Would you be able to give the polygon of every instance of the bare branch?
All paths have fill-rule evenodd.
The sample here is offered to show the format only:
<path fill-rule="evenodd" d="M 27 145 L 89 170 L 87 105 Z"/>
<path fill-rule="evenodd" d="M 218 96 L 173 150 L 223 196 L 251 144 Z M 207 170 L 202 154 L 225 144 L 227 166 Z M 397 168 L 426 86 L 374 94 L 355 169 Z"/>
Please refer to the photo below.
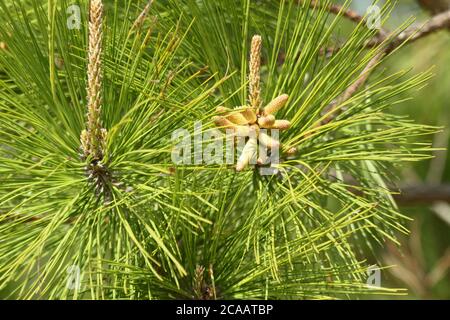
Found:
<path fill-rule="evenodd" d="M 410 44 L 416 41 L 433 33 L 446 29 L 450 26 L 450 10 L 447 11 L 432 17 L 428 21 L 421 25 L 416 25 L 409 28 L 395 37 L 389 45 L 385 51 L 389 52 L 397 48 L 403 44 Z M 386 36 L 371 40 L 367 43 L 367 47 L 375 47 L 380 45 L 388 38 Z"/>
<path fill-rule="evenodd" d="M 329 106 L 325 108 L 325 112 L 328 113 L 353 96 L 366 82 L 371 73 L 385 55 L 386 55 L 398 48 L 404 44 L 410 44 L 433 33 L 450 27 L 450 10 L 433 17 L 423 25 L 411 27 L 394 37 L 392 41 L 385 45 L 385 42 L 393 35 L 383 31 L 365 45 L 371 47 L 380 47 L 380 51 L 370 60 L 356 81 L 351 84 L 343 93 L 343 94 L 333 101 Z M 328 123 L 334 119 L 339 114 L 338 112 L 334 112 L 321 123 L 325 124 Z"/>
<path fill-rule="evenodd" d="M 358 90 L 366 82 L 374 67 L 378 66 L 377 65 L 385 55 L 385 52 L 380 52 L 374 56 L 368 63 L 356 81 L 349 86 L 343 93 L 343 94 L 332 102 L 325 110 L 326 113 L 330 112 L 342 103 L 346 101 L 354 95 Z M 333 120 L 337 116 L 336 112 L 330 114 L 327 118 L 322 121 L 322 124 L 326 124 Z"/>
<path fill-rule="evenodd" d="M 405 186 L 401 188 L 401 192 L 393 197 L 397 202 L 402 205 L 408 205 L 427 204 L 437 202 L 446 202 L 450 203 L 450 185 L 418 185 L 416 186 Z"/>
<path fill-rule="evenodd" d="M 347 8 L 345 10 L 342 6 L 335 4 L 324 5 L 324 4 L 314 0 L 310 2 L 310 7 L 314 9 L 325 9 L 331 13 L 336 14 L 334 15 L 339 15 L 339 14 L 348 19 L 352 21 L 357 23 L 362 22 L 364 18 L 355 11 L 352 10 Z M 299 1 L 303 3 L 304 0 Z"/>

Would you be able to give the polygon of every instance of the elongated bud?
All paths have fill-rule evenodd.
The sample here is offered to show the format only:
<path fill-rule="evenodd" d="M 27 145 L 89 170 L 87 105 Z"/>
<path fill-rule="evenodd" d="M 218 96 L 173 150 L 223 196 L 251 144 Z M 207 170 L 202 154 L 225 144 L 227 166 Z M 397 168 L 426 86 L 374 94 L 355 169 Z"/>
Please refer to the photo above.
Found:
<path fill-rule="evenodd" d="M 232 122 L 239 125 L 246 125 L 249 123 L 247 119 L 244 117 L 240 111 L 232 111 L 227 115 L 227 119 L 228 119 Z"/>
<path fill-rule="evenodd" d="M 253 136 L 254 134 L 256 137 L 259 132 L 259 128 L 258 128 L 254 126 L 250 126 L 246 125 L 248 126 L 236 126 L 234 127 L 235 133 L 237 136 L 244 137 Z"/>
<path fill-rule="evenodd" d="M 257 117 L 256 113 L 252 108 L 248 107 L 244 107 L 244 108 L 241 112 L 242 114 L 247 120 L 249 124 L 253 124 L 256 123 L 257 119 Z"/>
<path fill-rule="evenodd" d="M 220 114 L 226 114 L 232 111 L 231 110 L 231 109 L 221 106 L 220 106 L 216 108 L 216 112 Z"/>
<path fill-rule="evenodd" d="M 249 164 L 251 161 L 256 159 L 257 152 L 258 146 L 257 138 L 255 137 L 251 137 L 244 147 L 236 165 L 236 171 L 241 171 L 245 169 Z"/>
<path fill-rule="evenodd" d="M 226 118 L 221 116 L 216 116 L 212 118 L 216 126 L 225 129 L 234 129 L 236 125 L 234 124 Z"/>
<path fill-rule="evenodd" d="M 263 113 L 265 115 L 273 114 L 280 110 L 285 105 L 289 98 L 290 97 L 286 94 L 284 94 L 280 96 L 271 101 L 268 105 L 264 108 Z"/>
<path fill-rule="evenodd" d="M 274 124 L 276 120 L 274 115 L 267 115 L 262 117 L 258 120 L 258 124 L 259 124 L 261 128 L 271 128 L 273 124 Z"/>
<path fill-rule="evenodd" d="M 6 42 L 1 41 L 0 44 L 0 50 L 7 50 L 8 48 L 7 44 L 6 43 Z"/>
<path fill-rule="evenodd" d="M 229 129 L 233 130 L 235 135 L 238 136 L 245 137 L 250 136 L 251 133 L 254 132 L 258 133 L 257 129 L 253 126 L 243 125 L 238 125 L 232 122 L 226 118 L 222 116 L 214 116 L 213 120 L 216 126 L 223 129 Z"/>
<path fill-rule="evenodd" d="M 260 133 L 259 136 L 259 141 L 263 144 L 268 148 L 271 149 L 280 147 L 280 145 L 279 141 L 276 140 L 264 133 Z"/>
<path fill-rule="evenodd" d="M 89 150 L 84 150 L 85 154 L 89 154 L 94 160 L 101 160 L 103 157 L 103 148 L 106 144 L 104 140 L 106 136 L 101 124 L 102 92 L 102 71 L 101 64 L 102 50 L 103 34 L 102 30 L 103 8 L 102 0 L 90 0 L 89 41 L 88 66 L 88 80 L 87 97 L 88 103 L 87 126 L 86 133 L 82 133 L 82 140 L 87 138 L 89 141 Z"/>
<path fill-rule="evenodd" d="M 256 111 L 261 105 L 261 96 L 260 77 L 261 57 L 261 53 L 262 41 L 261 36 L 255 35 L 252 39 L 250 59 L 249 87 L 249 91 L 250 95 L 249 98 L 251 107 Z"/>
<path fill-rule="evenodd" d="M 274 129 L 285 130 L 289 129 L 291 125 L 290 121 L 286 120 L 276 120 L 272 126 L 271 125 L 271 129 Z"/>
<path fill-rule="evenodd" d="M 235 124 L 240 125 L 244 125 L 248 124 L 248 120 L 243 116 L 240 110 L 232 110 L 228 108 L 220 106 L 216 108 L 217 113 L 224 115 L 227 119 Z"/>

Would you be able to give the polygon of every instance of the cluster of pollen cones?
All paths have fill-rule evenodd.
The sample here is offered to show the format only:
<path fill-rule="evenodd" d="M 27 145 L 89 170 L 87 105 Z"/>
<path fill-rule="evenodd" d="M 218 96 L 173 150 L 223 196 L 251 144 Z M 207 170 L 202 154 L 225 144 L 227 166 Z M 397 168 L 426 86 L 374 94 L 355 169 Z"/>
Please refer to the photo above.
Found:
<path fill-rule="evenodd" d="M 215 125 L 223 129 L 230 130 L 237 136 L 244 137 L 250 137 L 243 149 L 236 166 L 236 171 L 241 171 L 247 167 L 250 163 L 252 158 L 256 155 L 256 151 L 259 143 L 270 149 L 280 148 L 280 142 L 265 133 L 260 129 L 276 129 L 281 131 L 289 128 L 291 124 L 288 120 L 277 120 L 274 114 L 286 105 L 289 95 L 283 94 L 273 100 L 265 107 L 261 109 L 257 109 L 248 106 L 231 109 L 223 107 L 218 107 L 217 111 L 220 115 L 213 118 Z M 259 157 L 256 162 L 260 165 L 265 164 L 265 159 Z M 287 151 L 293 153 L 294 149 Z"/>

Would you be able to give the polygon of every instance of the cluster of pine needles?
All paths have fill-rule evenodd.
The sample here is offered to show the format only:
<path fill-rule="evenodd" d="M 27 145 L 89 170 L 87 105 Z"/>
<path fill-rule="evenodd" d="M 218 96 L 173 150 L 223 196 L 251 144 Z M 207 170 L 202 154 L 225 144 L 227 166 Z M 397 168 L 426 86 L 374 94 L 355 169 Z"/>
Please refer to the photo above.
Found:
<path fill-rule="evenodd" d="M 28 299 L 313 299 L 358 297 L 367 294 L 400 294 L 403 290 L 367 287 L 367 271 L 376 247 L 388 240 L 396 241 L 395 233 L 407 231 L 389 190 L 397 164 L 429 158 L 429 145 L 419 138 L 436 130 L 388 113 L 387 109 L 399 102 L 403 93 L 423 86 L 430 76 L 428 72 L 411 78 L 405 72 L 374 76 L 367 86 L 332 110 L 326 108 L 358 75 L 377 50 L 361 48 L 376 33 L 362 24 L 355 27 L 338 53 L 331 56 L 320 55 L 321 49 L 330 45 L 342 19 L 321 8 L 311 10 L 309 1 L 192 0 L 142 1 L 0 0 L 0 217 L 0 293 L 2 297 Z M 218 165 L 176 165 L 170 160 L 174 144 L 170 133 L 181 127 L 193 132 L 196 123 L 201 120 L 204 131 L 217 127 L 281 129 L 279 141 L 266 136 L 257 142 L 281 148 L 281 160 L 275 174 L 264 176 L 249 163 L 251 155 L 238 158 L 238 166 Z M 67 28 L 67 8 L 75 4 L 80 8 L 80 29 Z M 388 0 L 382 11 L 385 17 L 393 7 Z"/>

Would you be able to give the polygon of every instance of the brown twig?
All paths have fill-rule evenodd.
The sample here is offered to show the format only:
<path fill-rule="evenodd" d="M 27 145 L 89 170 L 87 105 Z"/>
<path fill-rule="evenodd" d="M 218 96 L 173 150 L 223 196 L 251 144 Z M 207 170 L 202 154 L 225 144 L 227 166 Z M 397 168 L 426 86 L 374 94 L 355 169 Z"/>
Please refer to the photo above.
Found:
<path fill-rule="evenodd" d="M 394 37 L 389 45 L 385 50 L 389 53 L 403 44 L 410 44 L 433 33 L 437 32 L 450 27 L 450 10 L 437 14 L 428 20 L 425 24 L 413 26 Z M 374 48 L 383 44 L 392 34 L 386 30 L 382 29 L 382 31 L 364 44 L 364 48 Z M 341 47 L 334 47 L 332 48 L 325 48 L 320 50 L 322 54 L 335 53 L 341 49 Z"/>
<path fill-rule="evenodd" d="M 394 195 L 394 199 L 401 205 L 408 205 L 427 204 L 437 202 L 446 202 L 450 203 L 450 185 L 418 185 L 414 186 L 405 186 L 401 188 L 401 193 Z"/>
<path fill-rule="evenodd" d="M 375 37 L 366 43 L 367 48 L 379 47 L 379 51 L 368 63 L 359 76 L 356 81 L 351 84 L 338 98 L 334 99 L 330 105 L 325 108 L 325 113 L 331 113 L 328 117 L 323 120 L 322 124 L 330 123 L 338 114 L 337 107 L 350 98 L 365 84 L 371 73 L 384 56 L 395 50 L 404 44 L 410 44 L 435 32 L 448 28 L 450 25 L 450 9 L 433 17 L 424 24 L 420 26 L 415 26 L 411 27 L 397 35 L 394 35 L 382 29 Z M 331 5 L 324 8 L 335 14 L 340 14 L 352 21 L 361 22 L 363 17 L 357 16 L 350 10 L 344 10 L 341 6 L 335 5 Z M 316 9 L 325 7 L 323 5 L 319 5 L 314 1 L 310 6 Z M 390 39 L 392 39 L 389 43 L 385 43 Z"/>
<path fill-rule="evenodd" d="M 437 32 L 450 27 L 450 9 L 448 11 L 435 15 L 422 25 L 416 25 L 409 28 L 403 32 L 394 37 L 392 41 L 389 45 L 386 50 L 389 52 L 397 48 L 403 44 L 410 44 L 433 33 Z M 378 39 L 374 39 L 367 43 L 367 47 L 375 47 L 380 45 L 387 39 L 387 35 Z"/>
<path fill-rule="evenodd" d="M 404 186 L 400 188 L 392 187 L 389 191 L 394 199 L 398 204 L 402 206 L 406 206 L 427 205 L 441 202 L 442 203 L 450 203 L 450 185 L 420 185 L 416 185 Z M 365 193 L 358 189 L 350 186 L 348 190 L 358 196 L 364 196 Z M 351 186 L 356 186 L 359 184 L 355 181 L 346 181 Z"/>
<path fill-rule="evenodd" d="M 405 184 L 399 187 L 394 185 L 387 186 L 389 191 L 398 204 L 403 205 L 431 204 L 441 202 L 450 203 L 450 184 L 430 184 L 418 182 L 411 184 Z M 350 175 L 344 174 L 342 182 L 343 182 L 349 186 L 348 190 L 358 196 L 364 196 L 365 192 L 361 188 L 361 184 L 354 178 Z M 334 171 L 332 171 L 330 176 L 335 177 Z"/>
<path fill-rule="evenodd" d="M 357 23 L 359 23 L 364 20 L 364 17 L 358 14 L 357 12 L 347 8 L 345 8 L 339 5 L 335 4 L 331 4 L 325 5 L 327 4 L 320 3 L 320 1 L 313 0 L 310 4 L 310 7 L 317 10 L 318 9 L 325 9 L 331 13 L 335 14 L 336 15 L 341 15 L 347 19 Z M 300 3 L 304 2 L 304 0 L 299 0 Z"/>
<path fill-rule="evenodd" d="M 323 120 L 321 124 L 326 124 L 332 121 L 337 115 L 336 108 L 342 103 L 346 101 L 350 98 L 357 92 L 360 87 L 364 85 L 371 73 L 374 67 L 376 67 L 386 53 L 382 51 L 378 53 L 370 60 L 361 73 L 357 80 L 350 85 L 343 93 L 343 94 L 333 101 L 330 105 L 325 108 L 325 113 L 330 113 L 330 115 Z"/>

